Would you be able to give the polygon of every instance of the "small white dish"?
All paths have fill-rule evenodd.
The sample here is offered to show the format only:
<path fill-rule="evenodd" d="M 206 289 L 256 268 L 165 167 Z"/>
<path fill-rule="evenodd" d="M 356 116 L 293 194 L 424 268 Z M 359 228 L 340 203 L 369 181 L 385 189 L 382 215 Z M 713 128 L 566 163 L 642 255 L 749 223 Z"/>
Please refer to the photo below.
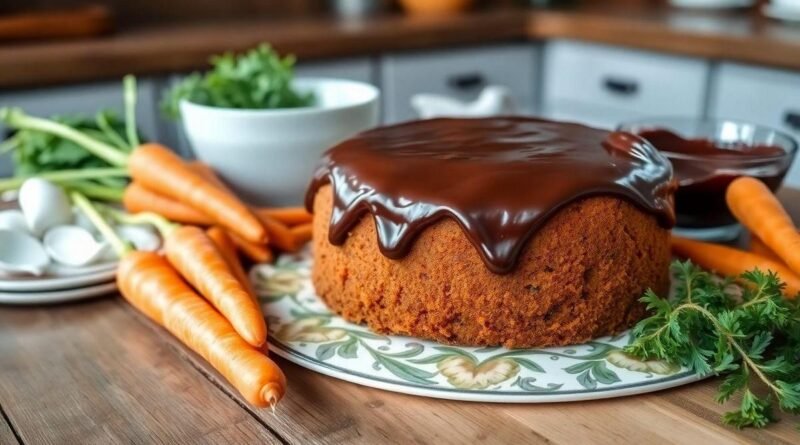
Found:
<path fill-rule="evenodd" d="M 89 231 L 76 225 L 61 225 L 49 229 L 45 234 L 43 240 L 43 244 L 46 251 L 52 259 L 61 264 L 73 267 L 81 267 L 93 264 L 100 260 L 105 254 L 108 249 L 108 244 L 103 242 L 98 242 Z"/>
<path fill-rule="evenodd" d="M 374 333 L 364 326 L 351 323 L 332 313 L 316 294 L 310 279 L 311 258 L 307 249 L 301 253 L 280 256 L 275 265 L 256 265 L 249 275 L 270 320 L 269 350 L 290 361 L 319 373 L 365 386 L 407 394 L 454 400 L 501 403 L 541 403 L 579 401 L 618 397 L 651 392 L 695 382 L 702 377 L 684 368 L 657 360 L 645 361 L 626 355 L 622 349 L 630 340 L 629 331 L 613 337 L 599 338 L 581 345 L 532 349 L 510 349 L 499 347 L 470 347 L 447 345 L 421 339 Z"/>
<path fill-rule="evenodd" d="M 476 99 L 471 102 L 465 102 L 443 95 L 424 93 L 415 94 L 411 99 L 411 105 L 422 120 L 441 117 L 453 117 L 474 118 L 516 114 L 516 108 L 511 97 L 511 92 L 507 87 L 496 85 L 489 85 L 484 88 Z"/>
<path fill-rule="evenodd" d="M 114 292 L 117 288 L 116 281 L 96 285 L 72 289 L 36 292 L 0 292 L 0 304 L 29 305 L 49 304 L 80 300 L 105 295 Z"/>
<path fill-rule="evenodd" d="M 0 228 L 0 270 L 9 275 L 28 275 L 39 276 L 45 273 L 51 260 L 39 240 L 27 233 Z"/>
<path fill-rule="evenodd" d="M 82 287 L 108 282 L 115 279 L 117 263 L 104 264 L 102 269 L 96 268 L 92 272 L 91 268 L 79 268 L 82 272 L 78 274 L 58 276 L 49 276 L 34 278 L 18 279 L 6 279 L 0 278 L 0 291 L 15 292 L 37 292 L 72 289 Z M 63 269 L 67 269 L 67 266 L 59 266 Z M 48 274 L 53 273 L 48 270 Z"/>
<path fill-rule="evenodd" d="M 323 151 L 354 134 L 377 125 L 379 90 L 370 84 L 348 80 L 315 78 L 298 78 L 293 84 L 300 92 L 314 92 L 316 103 L 308 107 L 279 109 L 234 109 L 206 106 L 183 101 L 180 107 L 184 130 L 197 157 L 212 166 L 222 177 L 244 200 L 253 204 L 296 205 L 302 202 L 310 177 Z"/>

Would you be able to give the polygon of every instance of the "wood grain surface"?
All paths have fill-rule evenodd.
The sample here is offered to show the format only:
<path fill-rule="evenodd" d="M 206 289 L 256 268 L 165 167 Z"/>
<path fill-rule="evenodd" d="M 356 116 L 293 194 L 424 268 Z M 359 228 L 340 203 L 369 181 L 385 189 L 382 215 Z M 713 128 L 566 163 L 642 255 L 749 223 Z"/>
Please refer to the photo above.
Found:
<path fill-rule="evenodd" d="M 163 340 L 133 316 L 133 312 L 118 296 L 91 301 L 35 309 L 0 307 L 0 404 L 13 429 L 25 444 L 146 443 L 155 437 L 167 444 L 190 440 L 194 443 L 281 443 L 270 430 L 206 380 L 205 376 L 186 364 Z"/>
<path fill-rule="evenodd" d="M 800 69 L 800 28 L 764 18 L 757 11 L 717 12 L 690 11 L 667 7 L 661 2 L 647 1 L 605 2 L 577 2 L 578 6 L 559 10 L 524 8 L 492 8 L 446 17 L 410 17 L 396 13 L 365 20 L 343 20 L 328 16 L 310 16 L 306 18 L 276 19 L 268 14 L 250 14 L 243 18 L 220 18 L 210 22 L 142 24 L 124 29 L 114 35 L 90 40 L 0 46 L 0 88 L 8 88 L 116 78 L 128 73 L 147 74 L 187 71 L 204 67 L 210 55 L 228 50 L 242 50 L 262 42 L 271 42 L 279 51 L 294 53 L 303 60 L 358 55 L 368 56 L 386 52 L 519 40 L 574 39 L 703 57 L 719 60 L 729 60 L 794 69 Z"/>
<path fill-rule="evenodd" d="M 720 416 L 728 407 L 713 402 L 718 378 L 646 395 L 587 402 L 543 404 L 493 404 L 439 400 L 399 394 L 363 387 L 324 376 L 277 358 L 289 379 L 289 392 L 276 411 L 251 408 L 212 368 L 158 327 L 133 310 L 118 295 L 79 303 L 40 307 L 0 307 L 0 444 L 24 444 L 189 443 L 393 444 L 502 443 L 647 443 L 725 444 L 734 443 L 797 444 L 800 434 L 794 427 L 800 418 L 789 416 L 763 430 L 750 429 L 739 431 L 720 424 Z M 800 221 L 800 191 L 785 190 L 778 194 L 796 219 Z"/>

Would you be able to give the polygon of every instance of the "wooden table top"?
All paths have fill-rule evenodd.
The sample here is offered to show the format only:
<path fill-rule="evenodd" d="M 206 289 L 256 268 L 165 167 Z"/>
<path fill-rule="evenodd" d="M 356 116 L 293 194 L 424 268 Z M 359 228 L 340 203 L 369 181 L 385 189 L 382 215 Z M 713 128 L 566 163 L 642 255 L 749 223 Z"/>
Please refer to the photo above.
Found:
<path fill-rule="evenodd" d="M 367 444 L 410 443 L 648 443 L 744 443 L 797 444 L 800 434 L 794 427 L 798 418 L 788 418 L 763 430 L 735 430 L 720 424 L 720 416 L 727 409 L 712 400 L 720 380 L 716 378 L 651 394 L 585 402 L 542 404 L 492 404 L 428 399 L 367 388 L 319 374 L 277 358 L 289 380 L 288 393 L 274 414 L 268 409 L 253 409 L 209 366 L 117 296 L 46 307 L 0 307 L 0 444 L 179 443 L 363 443 Z M 800 221 L 800 190 L 783 190 L 779 195 L 796 219 Z"/>
<path fill-rule="evenodd" d="M 0 47 L 0 88 L 8 88 L 117 78 L 127 73 L 145 74 L 187 71 L 204 67 L 210 55 L 228 50 L 243 50 L 264 41 L 271 42 L 279 51 L 293 53 L 304 60 L 355 55 L 370 55 L 385 52 L 515 40 L 519 41 L 558 38 L 575 39 L 717 59 L 723 59 L 795 69 L 800 69 L 800 28 L 763 18 L 756 11 L 725 13 L 689 11 L 655 5 L 651 2 L 640 2 L 639 6 L 609 2 L 579 2 L 577 7 L 560 10 L 519 8 L 487 9 L 450 17 L 424 18 L 393 14 L 360 21 L 349 21 L 328 17 L 279 21 L 263 19 L 225 20 L 213 23 L 155 25 L 122 30 L 114 35 L 92 39 L 9 44 Z"/>

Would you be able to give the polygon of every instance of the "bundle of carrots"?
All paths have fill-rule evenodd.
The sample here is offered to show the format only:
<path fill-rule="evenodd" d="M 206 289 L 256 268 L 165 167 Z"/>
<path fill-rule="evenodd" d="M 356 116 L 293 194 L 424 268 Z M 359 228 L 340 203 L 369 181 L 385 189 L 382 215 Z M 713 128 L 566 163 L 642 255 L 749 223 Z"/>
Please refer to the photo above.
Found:
<path fill-rule="evenodd" d="M 729 185 L 726 194 L 726 200 L 731 213 L 750 231 L 752 240 L 749 252 L 721 245 L 696 241 L 678 237 L 672 237 L 673 251 L 680 256 L 688 258 L 700 266 L 727 276 L 738 277 L 744 272 L 755 268 L 776 273 L 785 284 L 784 293 L 788 298 L 797 298 L 800 293 L 800 234 L 786 211 L 776 197 L 763 182 L 751 177 L 739 177 Z"/>
<path fill-rule="evenodd" d="M 49 133 L 74 142 L 115 167 L 126 169 L 131 181 L 124 193 L 124 203 L 132 216 L 107 207 L 105 215 L 127 223 L 144 222 L 154 224 L 164 238 L 164 254 L 134 251 L 118 237 L 92 202 L 76 190 L 71 193 L 73 199 L 118 253 L 121 259 L 117 279 L 121 293 L 133 306 L 169 331 L 190 348 L 206 359 L 255 406 L 274 406 L 285 393 L 286 383 L 284 374 L 266 355 L 267 326 L 259 303 L 240 262 L 237 249 L 256 262 L 271 261 L 271 247 L 292 251 L 301 247 L 311 236 L 310 214 L 300 208 L 251 208 L 238 199 L 216 176 L 207 165 L 187 162 L 159 144 L 140 144 L 135 127 L 135 80 L 129 75 L 125 80 L 126 126 L 130 153 L 99 141 L 75 129 L 50 120 L 29 116 L 18 110 L 3 110 L 3 120 L 10 126 Z M 70 178 L 74 172 L 60 170 L 58 178 Z M 84 172 L 74 171 L 75 176 L 85 176 Z M 209 226 L 207 231 L 197 226 Z"/>

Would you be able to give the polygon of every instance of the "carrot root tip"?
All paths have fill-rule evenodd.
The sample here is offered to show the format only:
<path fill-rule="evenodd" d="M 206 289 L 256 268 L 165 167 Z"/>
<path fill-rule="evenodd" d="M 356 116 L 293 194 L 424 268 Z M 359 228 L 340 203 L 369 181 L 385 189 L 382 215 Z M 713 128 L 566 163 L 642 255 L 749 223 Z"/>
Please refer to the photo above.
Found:
<path fill-rule="evenodd" d="M 262 396 L 264 400 L 268 402 L 271 409 L 274 415 L 276 407 L 280 399 L 280 391 L 276 388 L 274 384 L 267 384 L 262 390 Z"/>

